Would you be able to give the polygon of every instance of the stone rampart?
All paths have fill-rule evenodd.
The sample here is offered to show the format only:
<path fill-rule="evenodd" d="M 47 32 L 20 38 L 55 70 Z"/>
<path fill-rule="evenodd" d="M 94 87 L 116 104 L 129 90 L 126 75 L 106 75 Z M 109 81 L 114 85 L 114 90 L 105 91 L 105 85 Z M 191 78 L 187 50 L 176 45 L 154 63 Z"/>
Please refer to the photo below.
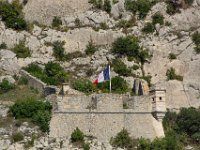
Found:
<path fill-rule="evenodd" d="M 37 78 L 31 75 L 31 74 L 24 70 L 22 70 L 21 69 L 20 74 L 28 80 L 28 86 L 33 88 L 35 89 L 42 94 L 46 95 L 45 96 L 57 93 L 60 90 L 55 86 L 48 85 Z"/>
<path fill-rule="evenodd" d="M 31 74 L 24 70 L 22 70 L 21 69 L 20 74 L 28 80 L 28 84 L 30 87 L 34 87 L 33 88 L 38 90 L 38 91 L 43 93 L 44 89 L 46 85 L 45 83 L 33 76 Z"/>
<path fill-rule="evenodd" d="M 113 137 L 124 128 L 128 130 L 131 136 L 136 138 L 143 137 L 151 139 L 164 136 L 163 128 L 162 127 L 162 123 L 158 121 L 152 116 L 151 111 L 151 106 L 148 96 L 138 97 L 130 97 L 122 95 L 108 94 L 101 94 L 97 95 L 86 96 L 72 97 L 58 97 L 58 108 L 53 114 L 50 125 L 50 137 L 69 137 L 73 131 L 76 127 L 80 128 L 86 135 L 91 135 L 98 138 L 99 141 L 108 142 L 112 136 Z M 123 109 L 123 103 L 126 102 L 128 106 L 128 109 Z"/>

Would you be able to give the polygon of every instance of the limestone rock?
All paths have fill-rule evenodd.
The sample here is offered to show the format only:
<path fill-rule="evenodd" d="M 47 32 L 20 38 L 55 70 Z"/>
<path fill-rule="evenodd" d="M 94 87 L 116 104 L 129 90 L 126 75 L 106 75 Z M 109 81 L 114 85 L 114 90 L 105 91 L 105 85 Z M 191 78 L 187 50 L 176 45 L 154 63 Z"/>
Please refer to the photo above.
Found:
<path fill-rule="evenodd" d="M 4 74 L 13 75 L 18 73 L 20 68 L 17 62 L 16 54 L 15 54 L 12 52 L 8 50 L 0 50 L 0 72 L 2 72 Z"/>
<path fill-rule="evenodd" d="M 73 15 L 75 14 L 84 12 L 90 8 L 90 3 L 89 5 L 88 0 L 61 0 L 57 1 L 53 0 L 28 0 L 28 2 L 25 6 L 24 11 L 26 20 L 32 22 L 36 21 L 42 24 L 49 25 L 51 25 L 54 16 L 63 17 L 69 15 Z"/>

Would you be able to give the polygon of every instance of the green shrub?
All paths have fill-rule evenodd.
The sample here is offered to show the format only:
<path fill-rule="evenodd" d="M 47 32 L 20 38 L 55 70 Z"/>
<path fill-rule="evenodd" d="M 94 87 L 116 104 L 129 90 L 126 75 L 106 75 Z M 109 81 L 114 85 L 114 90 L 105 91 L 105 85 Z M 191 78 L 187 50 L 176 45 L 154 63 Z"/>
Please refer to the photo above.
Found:
<path fill-rule="evenodd" d="M 154 25 L 158 24 L 163 25 L 164 23 L 164 16 L 162 14 L 158 13 L 157 13 L 153 15 L 152 18 L 152 24 Z"/>
<path fill-rule="evenodd" d="M 4 79 L 3 80 L 0 84 L 0 94 L 3 93 L 10 91 L 12 88 L 13 90 L 15 86 L 13 85 L 15 84 L 10 83 L 8 80 Z"/>
<path fill-rule="evenodd" d="M 138 70 L 140 67 L 137 65 L 133 65 L 132 69 L 134 70 Z"/>
<path fill-rule="evenodd" d="M 168 57 L 170 60 L 176 59 L 176 55 L 174 53 L 170 53 Z"/>
<path fill-rule="evenodd" d="M 85 53 L 88 55 L 93 55 L 98 49 L 93 42 L 94 41 L 90 41 L 86 47 Z"/>
<path fill-rule="evenodd" d="M 142 30 L 142 32 L 149 34 L 147 33 L 153 33 L 155 31 L 155 27 L 152 23 L 148 22 L 148 24 L 147 22 Z"/>
<path fill-rule="evenodd" d="M 167 8 L 166 12 L 170 15 L 174 15 L 175 13 L 179 12 L 180 5 L 175 2 L 171 0 L 167 0 L 166 2 L 167 4 Z"/>
<path fill-rule="evenodd" d="M 25 46 L 25 42 L 24 41 L 20 41 L 19 44 L 15 45 L 15 47 L 11 50 L 15 53 L 16 53 L 17 58 L 22 58 L 31 57 L 31 53 L 29 48 Z"/>
<path fill-rule="evenodd" d="M 104 30 L 110 29 L 109 28 L 109 27 L 105 22 L 101 22 L 100 24 L 100 28 Z"/>
<path fill-rule="evenodd" d="M 92 4 L 94 8 L 103 10 L 107 12 L 108 13 L 110 13 L 112 6 L 111 8 L 111 4 L 110 0 L 103 0 L 105 1 L 101 0 L 89 0 L 89 4 L 90 2 Z"/>
<path fill-rule="evenodd" d="M 90 150 L 90 146 L 89 143 L 84 143 L 83 148 L 83 150 Z"/>
<path fill-rule="evenodd" d="M 131 146 L 131 142 L 132 140 L 130 136 L 129 135 L 128 131 L 126 129 L 122 129 L 122 131 L 121 131 L 116 135 L 117 136 L 112 139 L 111 140 L 111 144 L 116 147 L 125 148 L 129 148 Z"/>
<path fill-rule="evenodd" d="M 195 32 L 192 36 L 192 39 L 196 46 L 195 49 L 196 53 L 199 54 L 200 52 L 200 36 L 199 32 Z"/>
<path fill-rule="evenodd" d="M 12 140 L 14 143 L 17 142 L 22 141 L 24 139 L 24 135 L 20 132 L 16 132 L 18 133 L 14 133 L 12 136 Z"/>
<path fill-rule="evenodd" d="M 60 17 L 54 16 L 52 23 L 52 27 L 54 27 L 58 28 L 62 25 L 62 21 Z"/>
<path fill-rule="evenodd" d="M 112 45 L 112 52 L 116 54 L 130 56 L 137 57 L 139 52 L 140 47 L 138 43 L 138 39 L 136 37 L 132 36 L 128 36 L 126 37 L 120 37 L 114 41 L 114 43 Z"/>
<path fill-rule="evenodd" d="M 27 28 L 27 26 L 26 22 L 23 17 L 22 9 L 22 5 L 20 4 L 18 0 L 16 0 L 11 3 L 11 4 L 6 1 L 0 1 L 0 12 L 2 19 L 2 21 L 4 21 L 6 26 L 9 28 L 11 28 L 17 30 L 23 30 Z"/>
<path fill-rule="evenodd" d="M 65 59 L 65 50 L 63 46 L 64 46 L 65 42 L 63 41 L 55 41 L 53 44 L 53 54 L 56 59 L 61 61 Z"/>
<path fill-rule="evenodd" d="M 200 33 L 198 31 L 196 32 L 192 35 L 192 39 L 195 44 L 196 45 L 200 45 Z"/>
<path fill-rule="evenodd" d="M 132 1 L 130 0 L 126 0 L 125 2 L 125 6 L 126 10 L 130 11 L 134 13 L 138 12 L 139 16 L 140 20 L 141 19 L 145 18 L 148 13 L 153 5 L 155 4 L 155 1 L 143 0 Z"/>
<path fill-rule="evenodd" d="M 166 142 L 164 138 L 157 138 L 155 139 L 151 142 L 150 149 L 155 150 L 166 150 Z"/>
<path fill-rule="evenodd" d="M 196 133 L 195 132 L 192 136 L 192 138 L 195 142 L 200 144 L 200 132 Z"/>
<path fill-rule="evenodd" d="M 92 93 L 96 91 L 96 89 L 94 85 L 90 80 L 84 79 L 79 79 L 75 81 L 72 86 L 74 89 L 85 93 L 88 94 Z"/>
<path fill-rule="evenodd" d="M 18 80 L 18 84 L 21 85 L 27 85 L 28 83 L 28 79 L 25 77 L 21 76 Z"/>
<path fill-rule="evenodd" d="M 138 150 L 150 150 L 150 145 L 151 147 L 150 143 L 150 140 L 144 139 L 145 138 L 140 138 L 139 141 Z"/>
<path fill-rule="evenodd" d="M 52 62 L 47 62 L 49 63 L 45 64 L 45 68 L 44 71 L 48 78 L 47 77 L 46 83 L 54 85 L 58 85 L 66 81 L 67 81 L 67 75 L 64 70 L 60 65 L 60 64 Z"/>
<path fill-rule="evenodd" d="M 183 76 L 177 75 L 176 76 L 175 69 L 173 68 L 169 68 L 171 69 L 168 69 L 166 73 L 167 79 L 168 80 L 176 80 L 183 81 Z"/>
<path fill-rule="evenodd" d="M 75 26 L 78 28 L 80 28 L 82 24 L 79 18 L 76 18 L 74 24 L 75 22 Z"/>
<path fill-rule="evenodd" d="M 112 93 L 116 93 L 120 94 L 125 93 L 128 91 L 128 86 L 126 81 L 122 78 L 118 76 L 114 77 L 111 79 L 112 86 L 111 87 Z M 99 83 L 97 86 L 98 89 L 102 90 L 102 92 L 109 92 L 109 81 L 105 81 L 107 82 Z"/>
<path fill-rule="evenodd" d="M 117 27 L 121 28 L 126 29 L 130 28 L 134 26 L 136 21 L 134 17 L 133 17 L 129 20 L 123 20 L 123 19 L 118 22 Z"/>
<path fill-rule="evenodd" d="M 127 76 L 131 75 L 131 70 L 127 68 L 127 66 L 119 59 L 114 59 L 112 62 L 112 64 L 113 70 L 121 76 Z"/>
<path fill-rule="evenodd" d="M 105 12 L 106 11 L 108 13 L 112 12 L 111 11 L 111 4 L 110 0 L 104 0 L 103 8 Z"/>
<path fill-rule="evenodd" d="M 6 43 L 2 42 L 4 43 L 0 44 L 0 50 L 3 49 L 7 49 L 7 47 Z"/>
<path fill-rule="evenodd" d="M 24 69 L 32 75 L 38 78 L 44 82 L 50 85 L 58 85 L 68 80 L 67 72 L 66 74 L 64 70 L 60 65 L 60 64 L 52 62 L 48 62 L 45 66 L 44 70 L 36 64 L 30 64 L 26 67 Z"/>
<path fill-rule="evenodd" d="M 177 129 L 178 128 L 177 125 L 176 120 L 177 122 L 177 113 L 175 112 L 170 112 L 168 109 L 167 111 L 164 118 L 163 119 L 162 124 L 163 122 L 163 126 L 166 132 L 167 131 L 174 129 Z"/>
<path fill-rule="evenodd" d="M 27 99 L 15 101 L 17 102 L 12 106 L 11 106 L 9 111 L 11 112 L 16 119 L 21 118 L 31 118 L 33 122 L 37 124 L 43 132 L 48 132 L 49 130 L 49 123 L 51 116 L 51 111 L 52 107 L 50 103 L 48 102 L 40 101 L 33 98 L 27 98 Z"/>
<path fill-rule="evenodd" d="M 51 115 L 50 110 L 45 111 L 43 110 L 38 110 L 37 113 L 36 112 L 33 116 L 33 122 L 35 122 L 40 128 L 43 132 L 49 132 L 49 124 L 51 119 Z"/>
<path fill-rule="evenodd" d="M 71 136 L 71 141 L 74 142 L 84 142 L 84 135 L 82 131 L 77 127 L 76 128 L 72 133 Z"/>
<path fill-rule="evenodd" d="M 200 126 L 200 110 L 198 109 L 192 108 L 192 107 L 190 108 L 182 108 L 180 112 L 177 117 L 177 124 L 179 128 L 180 131 L 181 129 L 181 131 L 186 133 L 190 136 L 194 135 L 195 134 L 200 133 L 199 124 Z"/>

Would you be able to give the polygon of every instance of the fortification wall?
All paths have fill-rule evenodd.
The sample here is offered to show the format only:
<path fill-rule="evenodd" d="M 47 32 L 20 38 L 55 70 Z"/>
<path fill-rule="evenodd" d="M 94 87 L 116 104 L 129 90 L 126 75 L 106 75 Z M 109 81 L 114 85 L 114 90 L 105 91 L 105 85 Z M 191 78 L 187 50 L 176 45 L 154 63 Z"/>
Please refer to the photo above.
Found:
<path fill-rule="evenodd" d="M 73 131 L 76 127 L 80 128 L 86 135 L 91 135 L 98 138 L 99 141 L 109 142 L 110 138 L 113 137 L 124 128 L 130 132 L 130 135 L 136 138 L 141 137 L 141 136 L 146 138 L 153 139 L 157 137 L 165 136 L 164 135 L 161 122 L 159 122 L 152 116 L 151 111 L 150 104 L 147 96 L 145 97 L 129 97 L 121 95 L 105 94 L 101 94 L 99 95 L 95 95 L 79 97 L 65 97 L 59 100 L 58 103 L 59 106 L 57 111 L 55 111 L 51 120 L 50 127 L 50 137 L 69 137 Z M 129 105 L 129 109 L 123 109 L 123 103 L 125 100 Z M 91 103 L 95 104 L 96 101 L 96 107 L 88 107 Z M 156 129 L 159 128 L 159 130 Z"/>
<path fill-rule="evenodd" d="M 28 86 L 33 88 L 35 89 L 42 94 L 44 94 L 46 96 L 53 94 L 54 94 L 58 93 L 60 89 L 59 89 L 55 86 L 48 85 L 37 78 L 31 75 L 31 74 L 24 70 L 20 70 L 20 74 L 28 80 Z"/>
<path fill-rule="evenodd" d="M 43 92 L 44 91 L 44 87 L 47 85 L 45 83 L 33 76 L 31 74 L 24 70 L 22 70 L 21 69 L 20 74 L 25 77 L 28 81 L 28 85 L 31 87 L 33 87 L 33 88 L 38 90 L 39 92 Z"/>

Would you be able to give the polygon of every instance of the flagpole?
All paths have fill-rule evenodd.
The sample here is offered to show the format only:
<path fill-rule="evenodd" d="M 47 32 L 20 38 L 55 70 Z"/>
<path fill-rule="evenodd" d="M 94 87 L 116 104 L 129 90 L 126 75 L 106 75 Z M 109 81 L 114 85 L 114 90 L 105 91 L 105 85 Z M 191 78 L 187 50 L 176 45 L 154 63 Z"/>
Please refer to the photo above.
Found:
<path fill-rule="evenodd" d="M 111 94 L 111 69 L 109 64 L 109 71 L 110 81 L 110 85 L 109 83 L 110 87 L 109 85 L 110 91 Z"/>

